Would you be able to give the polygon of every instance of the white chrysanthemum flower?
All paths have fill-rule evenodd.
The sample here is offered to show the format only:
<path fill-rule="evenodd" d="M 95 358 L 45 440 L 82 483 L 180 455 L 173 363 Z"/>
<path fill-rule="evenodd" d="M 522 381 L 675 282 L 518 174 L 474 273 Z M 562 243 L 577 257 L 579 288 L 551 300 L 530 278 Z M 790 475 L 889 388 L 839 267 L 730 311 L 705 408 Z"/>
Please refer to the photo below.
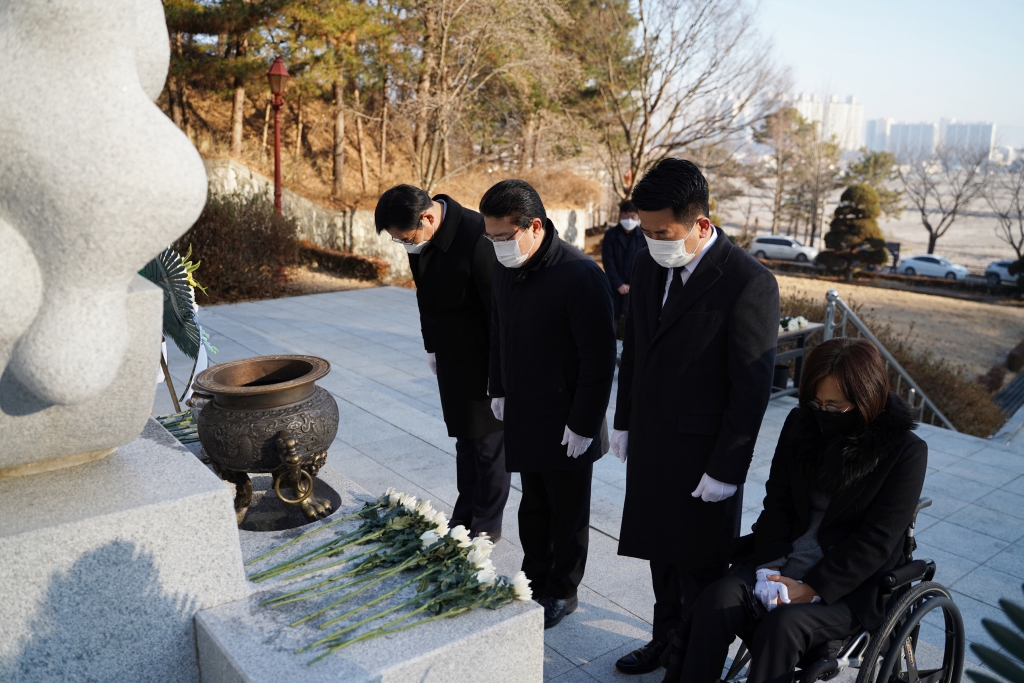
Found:
<path fill-rule="evenodd" d="M 435 522 L 435 531 L 442 537 L 447 536 L 450 530 L 448 524 L 447 519 L 442 516 L 440 522 Z"/>
<path fill-rule="evenodd" d="M 482 546 L 473 546 L 467 556 L 469 562 L 478 567 L 482 567 L 491 562 L 489 558 L 491 552 L 489 548 Z"/>
<path fill-rule="evenodd" d="M 458 542 L 458 546 L 463 548 L 472 546 L 469 532 L 464 526 L 460 524 L 450 530 L 448 535 L 454 540 Z"/>
<path fill-rule="evenodd" d="M 435 530 L 428 530 L 419 536 L 422 543 L 422 548 L 426 549 L 438 542 L 441 537 Z"/>
<path fill-rule="evenodd" d="M 425 500 L 416 505 L 415 512 L 425 518 L 428 522 L 432 521 L 435 511 L 431 504 L 431 501 Z"/>
<path fill-rule="evenodd" d="M 401 494 L 399 502 L 405 509 L 411 512 L 415 511 L 418 502 L 416 497 L 406 494 Z"/>
<path fill-rule="evenodd" d="M 492 566 L 488 566 L 475 574 L 475 579 L 481 584 L 490 586 L 495 582 L 497 575 L 495 568 Z"/>
<path fill-rule="evenodd" d="M 512 577 L 512 583 L 518 600 L 524 601 L 528 601 L 532 599 L 532 591 L 530 587 L 530 580 L 528 579 L 523 571 L 519 571 Z"/>
<path fill-rule="evenodd" d="M 397 507 L 405 496 L 405 494 L 400 492 L 394 491 L 394 489 L 389 489 L 390 492 L 388 498 L 388 507 L 391 509 Z"/>

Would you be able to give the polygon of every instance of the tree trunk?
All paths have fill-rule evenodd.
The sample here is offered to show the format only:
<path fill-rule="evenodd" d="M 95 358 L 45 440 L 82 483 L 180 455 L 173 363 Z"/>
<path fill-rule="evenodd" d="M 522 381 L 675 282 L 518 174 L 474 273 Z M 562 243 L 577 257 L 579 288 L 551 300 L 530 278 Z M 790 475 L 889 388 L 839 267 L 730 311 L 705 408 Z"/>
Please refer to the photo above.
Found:
<path fill-rule="evenodd" d="M 928 243 L 927 254 L 934 254 L 935 247 L 937 240 L 937 236 L 935 232 L 929 231 Z"/>
<path fill-rule="evenodd" d="M 335 115 L 333 149 L 333 195 L 337 198 L 342 198 L 343 192 L 343 174 L 345 135 L 345 126 L 343 104 L 343 79 L 339 73 L 339 77 L 334 84 L 335 104 L 336 108 Z"/>
<path fill-rule="evenodd" d="M 782 202 L 785 189 L 784 182 L 784 175 L 779 167 L 776 174 L 776 180 L 774 193 L 771 232 L 772 235 L 778 235 L 781 222 Z M 781 162 L 777 162 L 781 167 Z"/>
<path fill-rule="evenodd" d="M 244 78 L 240 75 L 236 75 L 234 79 L 234 93 L 232 115 L 231 156 L 240 157 L 242 153 L 242 147 L 244 120 L 245 90 Z M 244 58 L 247 52 L 247 40 L 243 38 L 238 41 L 235 52 L 237 59 Z"/>
<path fill-rule="evenodd" d="M 265 117 L 261 141 L 260 164 L 264 162 L 267 149 L 267 145 L 269 128 L 270 117 L 272 108 L 271 101 L 268 100 L 265 111 Z"/>
<path fill-rule="evenodd" d="M 415 158 L 419 167 L 419 172 L 422 179 L 428 173 L 427 168 L 429 163 L 427 145 L 430 114 L 429 103 L 431 96 L 433 72 L 436 66 L 435 44 L 436 40 L 436 13 L 429 7 L 426 11 L 423 50 L 416 96 L 418 107 L 415 124 L 414 151 Z"/>
<path fill-rule="evenodd" d="M 381 120 L 380 137 L 380 167 L 378 185 L 378 189 L 383 189 L 379 186 L 382 185 L 386 176 L 387 142 L 388 108 L 387 75 L 385 74 L 383 83 L 382 94 Z"/>
<path fill-rule="evenodd" d="M 301 158 L 301 147 L 302 133 L 304 122 L 303 109 L 301 96 L 296 97 L 296 122 L 293 154 L 292 167 L 288 178 L 295 179 L 297 175 L 299 162 Z"/>
<path fill-rule="evenodd" d="M 171 119 L 180 129 L 185 130 L 185 124 L 184 87 L 184 79 L 174 75 L 173 69 L 168 77 L 168 91 Z M 176 32 L 171 35 L 171 48 L 174 55 L 180 56 L 181 52 L 181 34 Z"/>
<path fill-rule="evenodd" d="M 360 90 L 357 86 L 354 90 L 354 100 L 355 116 L 357 135 L 357 149 L 359 157 L 361 177 L 362 189 L 364 193 L 368 190 L 368 182 L 367 165 L 365 151 L 363 130 L 362 113 L 360 99 Z"/>
<path fill-rule="evenodd" d="M 519 159 L 520 169 L 531 169 L 534 163 L 533 154 L 536 148 L 536 140 L 538 123 L 537 122 L 538 117 L 535 111 L 527 114 L 523 129 L 522 148 L 520 152 Z"/>

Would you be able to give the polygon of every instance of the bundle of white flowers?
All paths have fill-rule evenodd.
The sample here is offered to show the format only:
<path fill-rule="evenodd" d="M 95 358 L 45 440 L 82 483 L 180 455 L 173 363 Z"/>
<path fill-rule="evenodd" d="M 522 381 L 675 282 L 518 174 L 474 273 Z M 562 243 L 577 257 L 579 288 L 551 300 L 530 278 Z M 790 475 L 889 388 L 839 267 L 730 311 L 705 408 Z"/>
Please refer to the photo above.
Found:
<path fill-rule="evenodd" d="M 807 328 L 809 324 L 805 317 L 801 316 L 788 316 L 780 319 L 779 330 L 779 334 L 795 331 Z"/>
<path fill-rule="evenodd" d="M 473 538 L 463 525 L 450 528 L 446 515 L 432 507 L 431 503 L 389 488 L 382 496 L 353 515 L 321 525 L 265 553 L 249 563 L 261 561 L 278 551 L 344 521 L 359 517 L 363 520 L 356 531 L 344 534 L 251 576 L 255 582 L 283 576 L 284 580 L 294 579 L 342 565 L 351 565 L 342 571 L 322 578 L 314 583 L 263 601 L 263 606 L 280 606 L 343 591 L 340 597 L 323 607 L 292 622 L 296 626 L 320 617 L 400 572 L 415 569 L 416 575 L 389 591 L 319 624 L 321 629 L 346 620 L 365 609 L 388 599 L 409 586 L 418 585 L 415 597 L 349 624 L 327 636 L 300 648 L 299 652 L 322 646 L 326 649 L 313 662 L 355 642 L 397 631 L 480 607 L 496 608 L 514 600 L 530 600 L 532 595 L 527 577 L 520 571 L 511 579 L 498 575 L 491 559 L 494 543 L 484 534 Z M 354 638 L 347 635 L 366 624 L 409 607 L 411 611 Z M 322 564 L 318 560 L 339 557 L 349 547 L 373 542 L 377 547 Z M 413 622 L 400 623 L 429 610 L 436 614 Z"/>

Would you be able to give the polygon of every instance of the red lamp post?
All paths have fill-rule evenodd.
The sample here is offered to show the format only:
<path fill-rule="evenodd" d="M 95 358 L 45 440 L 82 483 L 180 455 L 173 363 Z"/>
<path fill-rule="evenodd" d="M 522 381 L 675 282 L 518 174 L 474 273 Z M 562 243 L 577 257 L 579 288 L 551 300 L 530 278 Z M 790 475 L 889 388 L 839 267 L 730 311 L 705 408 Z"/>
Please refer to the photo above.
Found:
<path fill-rule="evenodd" d="M 273 95 L 272 107 L 274 114 L 274 199 L 275 211 L 278 216 L 282 215 L 282 207 L 281 203 L 282 193 L 280 149 L 281 145 L 280 124 L 280 110 L 283 104 L 283 95 L 289 75 L 281 57 L 278 55 L 267 75 L 270 88 Z"/>

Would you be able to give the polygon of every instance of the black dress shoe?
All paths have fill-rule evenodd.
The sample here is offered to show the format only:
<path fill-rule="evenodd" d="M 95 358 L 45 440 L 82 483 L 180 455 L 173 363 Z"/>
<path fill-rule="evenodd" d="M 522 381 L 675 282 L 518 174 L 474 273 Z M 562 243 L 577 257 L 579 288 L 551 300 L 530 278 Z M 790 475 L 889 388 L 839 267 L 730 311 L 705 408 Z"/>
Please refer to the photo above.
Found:
<path fill-rule="evenodd" d="M 659 640 L 651 640 L 650 642 L 617 660 L 615 667 L 621 672 L 629 675 L 650 673 L 661 666 L 660 658 L 668 644 Z"/>
<path fill-rule="evenodd" d="M 471 531 L 471 538 L 475 538 L 481 535 L 487 535 L 490 540 L 495 544 L 502 539 L 502 531 L 499 527 L 499 529 L 492 531 Z"/>
<path fill-rule="evenodd" d="M 561 599 L 549 597 L 543 598 L 541 602 L 544 608 L 544 628 L 547 629 L 554 627 L 567 615 L 575 611 L 578 605 L 578 598 L 575 596 L 565 599 Z"/>

